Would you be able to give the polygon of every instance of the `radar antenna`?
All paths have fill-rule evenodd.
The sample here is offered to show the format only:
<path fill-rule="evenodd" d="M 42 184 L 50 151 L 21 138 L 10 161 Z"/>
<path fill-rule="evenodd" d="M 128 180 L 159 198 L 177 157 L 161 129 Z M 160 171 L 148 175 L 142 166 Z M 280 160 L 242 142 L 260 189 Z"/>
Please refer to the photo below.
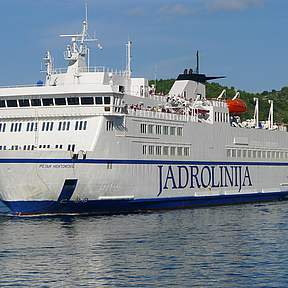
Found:
<path fill-rule="evenodd" d="M 65 60 L 69 60 L 68 61 L 73 63 L 79 59 L 79 56 L 86 58 L 87 56 L 88 60 L 88 64 L 89 62 L 89 48 L 88 48 L 86 43 L 89 42 L 96 42 L 97 44 L 97 48 L 99 49 L 103 49 L 99 41 L 96 37 L 91 37 L 88 32 L 88 6 L 86 2 L 85 7 L 85 20 L 81 23 L 83 24 L 82 28 L 82 32 L 79 34 L 61 34 L 60 37 L 67 37 L 71 38 L 71 44 L 67 46 L 65 53 L 64 51 L 64 56 Z"/>

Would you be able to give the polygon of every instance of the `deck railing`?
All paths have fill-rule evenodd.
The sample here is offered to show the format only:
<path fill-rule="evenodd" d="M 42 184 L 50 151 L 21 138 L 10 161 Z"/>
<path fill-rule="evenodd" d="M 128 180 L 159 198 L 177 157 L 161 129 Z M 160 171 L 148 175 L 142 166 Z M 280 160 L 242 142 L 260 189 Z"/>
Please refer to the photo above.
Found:
<path fill-rule="evenodd" d="M 149 118 L 158 119 L 169 120 L 187 122 L 198 122 L 198 116 L 196 113 L 196 111 L 192 111 L 192 115 L 183 115 L 175 113 L 160 112 L 156 111 L 138 110 L 128 108 L 128 115 L 139 117 Z"/>

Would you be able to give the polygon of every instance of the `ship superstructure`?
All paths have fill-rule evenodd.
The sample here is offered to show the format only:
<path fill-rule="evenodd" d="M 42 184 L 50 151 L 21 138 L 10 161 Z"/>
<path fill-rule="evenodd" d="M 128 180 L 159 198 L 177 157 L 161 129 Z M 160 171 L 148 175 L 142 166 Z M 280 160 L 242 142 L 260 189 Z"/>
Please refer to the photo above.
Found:
<path fill-rule="evenodd" d="M 198 65 L 196 71 L 185 69 L 184 73 L 179 75 L 168 95 L 157 95 L 145 78 L 132 78 L 131 65 L 131 42 L 127 42 L 127 67 L 122 71 L 114 71 L 101 67 L 89 68 L 89 50 L 86 42 L 97 41 L 88 36 L 88 20 L 85 19 L 81 34 L 61 35 L 72 39 L 64 54 L 68 64 L 66 69 L 55 69 L 50 52 L 45 55 L 46 73 L 46 83 L 38 82 L 36 86 L 6 87 L 0 88 L 0 199 L 17 215 L 37 214 L 114 213 L 151 209 L 191 207 L 214 204 L 229 204 L 259 201 L 281 200 L 287 197 L 288 136 L 284 126 L 275 126 L 273 120 L 273 101 L 267 123 L 259 124 L 257 102 L 253 121 L 241 122 L 239 116 L 247 107 L 238 94 L 227 102 L 224 90 L 217 99 L 206 99 L 205 81 L 219 78 L 200 74 Z"/>

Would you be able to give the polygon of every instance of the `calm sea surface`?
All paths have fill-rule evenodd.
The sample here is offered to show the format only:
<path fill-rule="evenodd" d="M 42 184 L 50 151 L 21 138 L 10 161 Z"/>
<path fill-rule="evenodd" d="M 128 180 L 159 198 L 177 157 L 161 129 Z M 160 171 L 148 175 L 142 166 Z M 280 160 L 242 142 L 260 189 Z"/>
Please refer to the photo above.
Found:
<path fill-rule="evenodd" d="M 189 210 L 180 210 L 152 213 L 97 217 L 20 218 L 7 217 L 1 205 L 2 216 L 0 216 L 0 287 L 202 287 L 288 287 L 288 201 L 261 205 L 257 204 L 208 208 Z"/>

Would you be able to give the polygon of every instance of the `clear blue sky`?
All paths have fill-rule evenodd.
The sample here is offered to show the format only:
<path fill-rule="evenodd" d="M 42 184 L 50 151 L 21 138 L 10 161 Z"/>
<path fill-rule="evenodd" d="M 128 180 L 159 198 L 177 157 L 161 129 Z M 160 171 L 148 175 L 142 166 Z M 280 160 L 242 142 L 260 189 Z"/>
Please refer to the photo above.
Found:
<path fill-rule="evenodd" d="M 219 81 L 222 84 L 252 91 L 279 89 L 288 84 L 288 42 L 287 38 L 288 18 L 288 0 L 87 0 L 89 5 L 90 33 L 96 33 L 104 49 L 92 52 L 91 61 L 94 66 L 102 65 L 113 68 L 121 68 L 125 66 L 125 43 L 129 37 L 133 42 L 133 75 L 154 79 L 155 70 L 158 78 L 174 78 L 186 67 L 195 67 L 195 50 L 200 49 L 201 61 L 201 71 L 211 75 L 226 75 L 227 79 Z M 1 0 L 0 19 L 1 38 L 0 85 L 34 83 L 45 75 L 40 74 L 41 60 L 46 50 L 51 50 L 57 67 L 64 67 L 63 52 L 66 46 L 66 40 L 57 36 L 62 33 L 79 32 L 84 15 L 84 0 Z"/>

